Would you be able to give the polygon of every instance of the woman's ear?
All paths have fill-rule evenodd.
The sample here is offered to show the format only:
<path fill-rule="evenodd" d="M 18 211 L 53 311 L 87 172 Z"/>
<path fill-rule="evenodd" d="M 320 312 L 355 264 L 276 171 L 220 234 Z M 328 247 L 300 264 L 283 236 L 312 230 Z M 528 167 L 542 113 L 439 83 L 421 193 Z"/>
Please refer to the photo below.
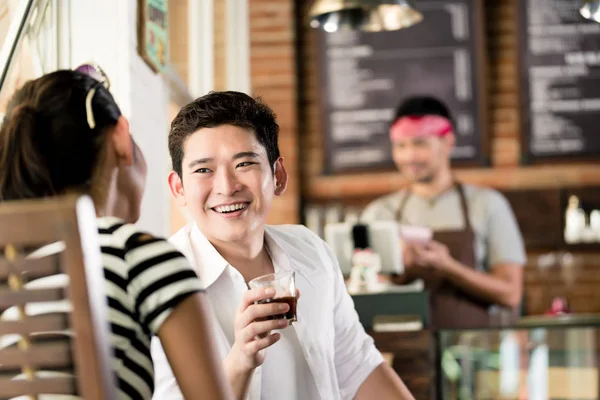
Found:
<path fill-rule="evenodd" d="M 134 160 L 133 153 L 134 149 L 129 128 L 129 123 L 125 117 L 121 115 L 118 119 L 116 124 L 110 129 L 110 136 L 118 163 L 127 166 L 131 166 Z"/>

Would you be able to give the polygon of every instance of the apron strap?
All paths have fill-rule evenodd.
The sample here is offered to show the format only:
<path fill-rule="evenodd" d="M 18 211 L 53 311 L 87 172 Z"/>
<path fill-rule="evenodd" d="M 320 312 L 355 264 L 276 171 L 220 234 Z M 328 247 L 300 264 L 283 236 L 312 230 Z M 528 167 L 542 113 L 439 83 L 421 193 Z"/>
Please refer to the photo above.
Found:
<path fill-rule="evenodd" d="M 400 221 L 401 220 L 404 209 L 408 200 L 411 196 L 412 193 L 409 187 L 408 189 L 406 189 L 405 193 L 402 199 L 401 200 L 399 207 L 396 213 L 396 221 Z"/>
<path fill-rule="evenodd" d="M 459 182 L 456 182 L 455 184 L 459 194 L 464 221 L 464 225 L 466 230 L 472 230 L 472 227 L 468 210 L 469 210 L 467 203 L 463 185 Z"/>
<path fill-rule="evenodd" d="M 472 225 L 470 220 L 469 211 L 463 185 L 459 182 L 455 181 L 454 185 L 458 192 L 460 200 L 463 217 L 464 222 L 465 230 L 472 230 Z M 396 221 L 400 221 L 404 210 L 408 200 L 411 197 L 412 193 L 410 189 L 406 189 L 406 191 L 401 201 L 398 209 L 396 213 Z"/>

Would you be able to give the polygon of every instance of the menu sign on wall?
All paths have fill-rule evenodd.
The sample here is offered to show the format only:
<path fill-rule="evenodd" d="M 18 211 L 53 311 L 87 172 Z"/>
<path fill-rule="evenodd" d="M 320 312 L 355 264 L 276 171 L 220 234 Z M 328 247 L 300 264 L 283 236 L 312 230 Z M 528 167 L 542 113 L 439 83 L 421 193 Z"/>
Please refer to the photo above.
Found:
<path fill-rule="evenodd" d="M 594 156 L 600 154 L 599 114 L 600 110 L 600 23 L 586 20 L 579 14 L 579 7 L 584 3 L 579 0 L 520 0 L 519 5 L 519 25 L 522 113 L 524 162 L 548 159 Z"/>
<path fill-rule="evenodd" d="M 409 28 L 390 32 L 339 32 L 333 33 L 319 32 L 322 123 L 326 145 L 325 173 L 333 173 L 373 169 L 392 168 L 393 164 L 388 134 L 395 107 L 406 97 L 414 95 L 425 95 L 437 97 L 448 106 L 455 120 L 457 143 L 453 156 L 454 162 L 483 163 L 486 157 L 482 97 L 484 92 L 481 59 L 484 46 L 481 8 L 482 4 L 479 0 L 434 0 L 416 2 L 424 17 L 422 22 Z"/>

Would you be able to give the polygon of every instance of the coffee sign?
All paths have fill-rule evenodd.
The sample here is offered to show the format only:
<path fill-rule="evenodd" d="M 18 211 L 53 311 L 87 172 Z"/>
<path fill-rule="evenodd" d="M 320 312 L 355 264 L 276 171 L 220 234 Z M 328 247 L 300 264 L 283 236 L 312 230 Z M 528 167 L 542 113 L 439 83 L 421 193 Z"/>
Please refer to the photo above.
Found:
<path fill-rule="evenodd" d="M 454 164 L 486 164 L 487 157 L 485 127 L 485 74 L 482 67 L 485 53 L 482 0 L 432 0 L 414 3 L 424 17 L 423 21 L 411 27 L 397 31 L 372 33 L 353 31 L 330 33 L 318 31 L 322 120 L 322 126 L 326 152 L 325 173 L 334 173 L 393 168 L 389 130 L 395 107 L 408 96 L 423 95 L 436 97 L 447 105 L 455 119 L 456 146 L 452 158 Z"/>
<path fill-rule="evenodd" d="M 138 0 L 138 51 L 142 57 L 154 72 L 162 72 L 167 68 L 168 58 L 169 39 L 168 32 L 168 0 Z"/>

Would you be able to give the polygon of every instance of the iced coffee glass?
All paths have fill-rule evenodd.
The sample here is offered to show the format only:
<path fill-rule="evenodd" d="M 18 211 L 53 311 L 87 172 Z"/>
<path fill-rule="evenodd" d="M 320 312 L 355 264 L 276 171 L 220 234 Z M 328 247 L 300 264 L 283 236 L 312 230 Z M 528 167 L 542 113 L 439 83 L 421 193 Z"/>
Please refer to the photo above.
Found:
<path fill-rule="evenodd" d="M 261 288 L 263 289 L 270 288 L 277 290 L 273 298 L 262 300 L 258 302 L 259 304 L 272 303 L 285 303 L 289 305 L 289 309 L 285 314 L 275 315 L 265 318 L 268 320 L 281 319 L 285 319 L 292 323 L 297 321 L 296 311 L 297 301 L 297 294 L 295 280 L 295 272 L 280 272 L 261 276 L 250 281 L 249 284 L 250 288 Z"/>

